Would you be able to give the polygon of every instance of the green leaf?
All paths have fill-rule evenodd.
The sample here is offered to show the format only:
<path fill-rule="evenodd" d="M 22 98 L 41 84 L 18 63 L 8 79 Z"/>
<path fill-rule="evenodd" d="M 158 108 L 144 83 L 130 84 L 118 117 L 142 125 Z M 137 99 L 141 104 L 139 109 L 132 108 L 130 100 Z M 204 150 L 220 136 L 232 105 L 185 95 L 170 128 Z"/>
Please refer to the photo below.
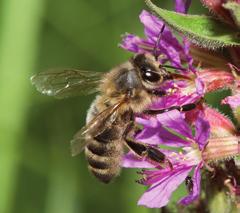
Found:
<path fill-rule="evenodd" d="M 180 32 L 190 39 L 192 42 L 202 47 L 214 49 L 215 48 L 230 46 L 236 46 L 240 44 L 239 32 L 227 25 L 211 17 L 206 16 L 194 15 L 187 15 L 166 10 L 160 8 L 155 5 L 149 0 L 145 0 L 146 4 L 151 10 L 157 14 L 157 16 L 164 20 L 166 24 L 167 24 L 174 29 L 179 32 Z"/>
<path fill-rule="evenodd" d="M 217 213 L 233 212 L 232 210 L 233 206 L 231 203 L 232 202 L 227 202 L 229 198 L 227 196 L 223 191 L 217 192 L 217 190 L 214 194 L 214 196 L 212 196 L 210 201 L 208 202 L 210 213 L 219 212 Z"/>
<path fill-rule="evenodd" d="M 235 165 L 238 167 L 240 167 L 240 152 L 239 155 L 234 158 Z"/>
<path fill-rule="evenodd" d="M 223 7 L 228 10 L 229 10 L 233 18 L 236 25 L 240 28 L 240 4 L 235 2 L 228 2 L 224 4 L 223 3 Z"/>

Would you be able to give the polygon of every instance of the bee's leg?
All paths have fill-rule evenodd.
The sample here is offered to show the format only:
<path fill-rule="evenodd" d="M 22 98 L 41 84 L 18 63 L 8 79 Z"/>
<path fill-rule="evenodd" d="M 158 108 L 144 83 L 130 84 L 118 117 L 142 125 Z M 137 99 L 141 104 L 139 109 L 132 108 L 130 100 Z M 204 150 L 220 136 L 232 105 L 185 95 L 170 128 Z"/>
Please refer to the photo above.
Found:
<path fill-rule="evenodd" d="M 172 169 L 173 167 L 170 161 L 166 158 L 165 154 L 164 154 L 155 147 L 134 141 L 129 139 L 125 139 L 125 142 L 128 148 L 133 151 L 134 154 L 141 158 L 146 158 L 154 163 L 157 163 L 164 167 L 166 166 L 166 164 Z"/>
<path fill-rule="evenodd" d="M 189 111 L 195 109 L 197 107 L 198 103 L 190 103 L 192 104 L 188 104 L 180 106 L 173 106 L 165 109 L 157 110 L 146 110 L 142 113 L 146 114 L 151 115 L 161 114 L 165 112 L 168 112 L 174 110 L 178 110 L 182 112 L 187 111 Z"/>
<path fill-rule="evenodd" d="M 167 163 L 172 170 L 172 165 L 171 163 L 162 152 L 158 150 L 158 148 L 153 146 L 138 142 L 134 141 L 134 139 L 132 139 L 135 132 L 136 126 L 134 120 L 134 115 L 132 111 L 131 111 L 129 115 L 129 122 L 123 134 L 123 140 L 125 141 L 125 145 L 131 150 L 132 150 L 135 155 L 141 158 L 145 158 L 149 159 L 149 160 L 159 164 L 163 164 Z"/>

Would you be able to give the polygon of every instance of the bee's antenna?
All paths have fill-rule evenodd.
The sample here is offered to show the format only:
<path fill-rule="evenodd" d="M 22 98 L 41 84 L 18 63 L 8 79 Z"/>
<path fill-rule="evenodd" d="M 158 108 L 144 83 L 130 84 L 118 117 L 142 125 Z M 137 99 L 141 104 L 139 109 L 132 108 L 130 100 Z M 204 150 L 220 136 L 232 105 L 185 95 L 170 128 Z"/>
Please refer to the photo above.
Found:
<path fill-rule="evenodd" d="M 158 57 L 157 53 L 157 49 L 159 45 L 162 35 L 163 32 L 165 28 L 165 24 L 163 24 L 160 31 L 156 42 L 153 50 L 153 54 L 157 62 Z"/>
<path fill-rule="evenodd" d="M 162 64 L 158 67 L 163 68 L 161 67 L 166 68 L 168 68 L 178 70 L 186 71 L 188 69 L 185 68 L 177 67 L 169 65 L 164 65 Z"/>

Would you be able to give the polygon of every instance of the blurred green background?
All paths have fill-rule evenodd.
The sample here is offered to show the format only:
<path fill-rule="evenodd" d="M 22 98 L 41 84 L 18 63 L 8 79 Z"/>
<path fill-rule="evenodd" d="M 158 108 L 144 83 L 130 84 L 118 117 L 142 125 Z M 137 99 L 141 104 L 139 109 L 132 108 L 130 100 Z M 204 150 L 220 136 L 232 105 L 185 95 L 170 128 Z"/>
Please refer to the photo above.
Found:
<path fill-rule="evenodd" d="M 104 1 L 94 0 L 0 0 L 0 139 L 0 213 L 61 213 L 124 212 L 143 213 L 152 211 L 141 207 L 137 207 L 136 203 L 145 188 L 135 183 L 137 176 L 133 170 L 123 170 L 121 176 L 113 183 L 109 185 L 103 185 L 90 175 L 87 169 L 87 165 L 83 155 L 74 158 L 70 157 L 69 142 L 73 135 L 83 126 L 87 109 L 94 97 L 79 97 L 63 100 L 56 100 L 50 97 L 40 95 L 30 83 L 30 76 L 47 68 L 66 67 L 79 68 L 87 70 L 107 71 L 112 67 L 128 59 L 131 54 L 117 47 L 121 40 L 120 35 L 126 32 L 131 32 L 143 36 L 143 29 L 138 19 L 139 12 L 145 7 L 144 1 L 123 0 L 119 1 L 108 0 Z M 171 9 L 174 1 L 162 1 L 161 6 Z M 190 10 L 194 13 L 199 13 L 201 8 L 199 2 L 193 2 L 197 4 Z"/>

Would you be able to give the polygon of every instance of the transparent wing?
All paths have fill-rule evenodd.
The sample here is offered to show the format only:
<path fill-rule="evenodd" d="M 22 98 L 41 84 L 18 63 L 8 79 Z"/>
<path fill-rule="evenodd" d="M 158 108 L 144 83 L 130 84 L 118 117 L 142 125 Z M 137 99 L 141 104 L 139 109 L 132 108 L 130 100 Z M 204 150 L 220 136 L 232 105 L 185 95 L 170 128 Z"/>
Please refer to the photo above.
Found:
<path fill-rule="evenodd" d="M 98 86 L 103 75 L 103 73 L 99 72 L 95 72 L 87 71 L 72 69 L 64 69 L 62 70 L 51 70 L 34 75 L 31 79 L 32 84 L 35 85 L 36 89 L 41 93 L 45 95 L 53 96 L 57 98 L 64 98 L 81 95 L 86 95 L 91 94 L 97 91 Z"/>
<path fill-rule="evenodd" d="M 96 116 L 85 126 L 78 132 L 76 134 L 72 140 L 71 143 L 71 152 L 72 156 L 75 156 L 79 154 L 84 148 L 87 144 L 88 141 L 85 140 L 85 137 L 86 133 L 87 133 L 94 130 L 97 133 L 101 133 L 105 129 L 111 125 L 116 119 L 118 115 L 118 109 L 123 105 L 121 104 L 125 103 L 125 99 L 109 107 L 103 111 L 101 112 Z"/>

